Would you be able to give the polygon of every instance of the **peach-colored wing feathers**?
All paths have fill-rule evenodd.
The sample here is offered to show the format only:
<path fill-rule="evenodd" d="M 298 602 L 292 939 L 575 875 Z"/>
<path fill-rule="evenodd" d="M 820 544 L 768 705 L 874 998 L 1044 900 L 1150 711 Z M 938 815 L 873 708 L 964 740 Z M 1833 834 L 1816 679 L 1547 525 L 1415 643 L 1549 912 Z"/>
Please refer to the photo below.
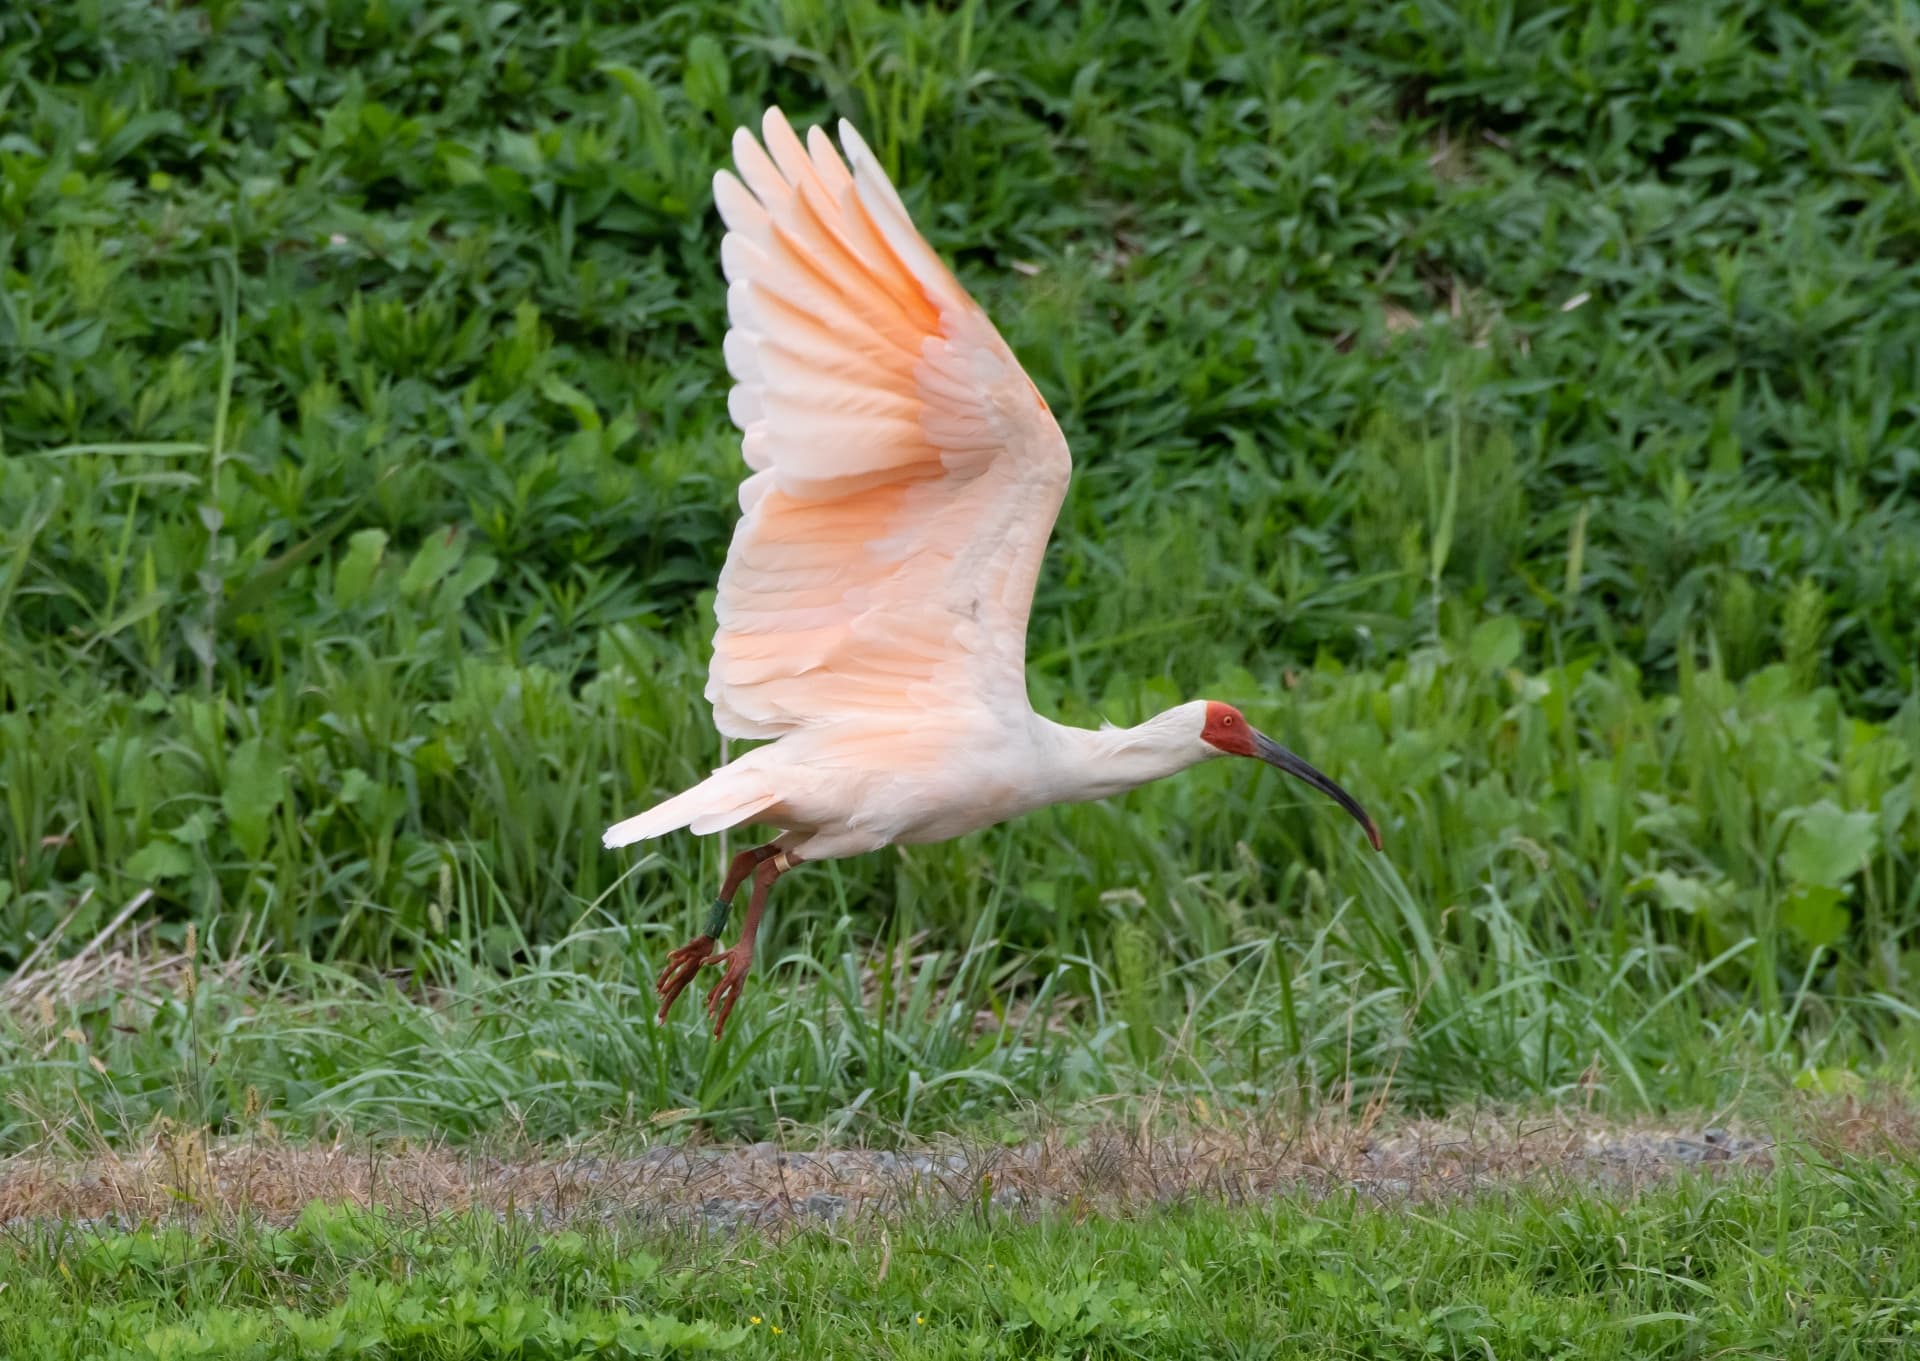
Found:
<path fill-rule="evenodd" d="M 706 693 L 723 734 L 763 738 L 852 718 L 897 718 L 970 705 L 1025 704 L 1025 633 L 1033 585 L 1071 470 L 1066 444 L 1045 403 L 991 323 L 920 237 L 883 170 L 849 124 L 840 129 L 851 172 L 818 127 L 803 146 L 778 109 L 764 117 L 765 149 L 743 128 L 733 139 L 739 179 L 723 170 L 715 178 L 716 202 L 729 230 L 723 242 L 730 324 L 724 352 L 735 383 L 729 403 L 752 474 L 740 486 L 741 517 L 719 583 L 714 651 Z"/>

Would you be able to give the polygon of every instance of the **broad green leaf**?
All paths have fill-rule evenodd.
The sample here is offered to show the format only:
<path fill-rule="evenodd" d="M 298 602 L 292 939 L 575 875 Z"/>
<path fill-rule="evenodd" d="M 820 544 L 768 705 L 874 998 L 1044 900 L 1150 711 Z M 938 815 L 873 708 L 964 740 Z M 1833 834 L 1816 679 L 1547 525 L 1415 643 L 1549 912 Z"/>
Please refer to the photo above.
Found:
<path fill-rule="evenodd" d="M 709 34 L 700 33 L 688 43 L 682 86 L 690 103 L 695 107 L 716 117 L 723 117 L 726 112 L 726 102 L 731 86 L 730 72 L 724 49 L 718 40 Z"/>
<path fill-rule="evenodd" d="M 551 373 L 540 382 L 541 396 L 567 410 L 585 431 L 600 431 L 603 422 L 592 399 L 578 388 Z"/>
<path fill-rule="evenodd" d="M 333 593 L 336 606 L 351 606 L 364 596 L 381 561 L 388 541 L 386 532 L 376 527 L 359 531 L 350 536 L 346 553 L 335 571 Z"/>
<path fill-rule="evenodd" d="M 1839 888 L 1863 869 L 1870 859 L 1877 840 L 1877 816 L 1870 811 L 1842 809 L 1825 799 L 1805 810 L 1790 832 L 1781 862 L 1787 873 L 1799 884 Z"/>
<path fill-rule="evenodd" d="M 284 761 L 278 750 L 256 738 L 247 739 L 228 757 L 225 786 L 222 791 L 222 803 L 235 839 L 248 858 L 258 860 L 264 852 L 273 813 L 284 796 L 286 787 Z"/>
<path fill-rule="evenodd" d="M 1524 639 L 1519 621 L 1509 616 L 1501 616 L 1483 621 L 1473 630 L 1468 647 L 1469 657 L 1473 665 L 1481 671 L 1499 671 L 1511 666 L 1521 653 Z"/>
<path fill-rule="evenodd" d="M 455 528 L 450 526 L 426 536 L 409 564 L 400 584 L 402 592 L 412 595 L 431 587 L 443 578 L 458 562 L 464 549 L 464 541 Z"/>
<path fill-rule="evenodd" d="M 625 63 L 609 62 L 601 65 L 598 69 L 616 81 L 629 99 L 644 113 L 652 113 L 660 107 L 660 94 L 653 81 L 642 72 Z"/>
<path fill-rule="evenodd" d="M 652 1351 L 663 1353 L 681 1353 L 699 1351 L 731 1351 L 746 1340 L 750 1330 L 746 1327 L 722 1328 L 707 1320 L 683 1321 L 671 1315 L 655 1314 L 637 1317 L 634 1322 Z"/>
<path fill-rule="evenodd" d="M 446 607 L 457 607 L 470 595 L 493 579 L 498 567 L 497 560 L 490 555 L 480 554 L 463 562 L 457 571 L 443 585 L 439 594 L 440 603 Z"/>
<path fill-rule="evenodd" d="M 347 770 L 341 780 L 338 791 L 338 801 L 343 804 L 356 804 L 370 795 L 377 796 L 379 786 L 361 768 L 355 767 Z"/>
<path fill-rule="evenodd" d="M 1841 892 L 1838 888 L 1816 885 L 1801 885 L 1792 890 L 1782 902 L 1781 920 L 1793 935 L 1810 947 L 1831 947 L 1843 938 L 1850 923 L 1849 913 L 1841 903 Z"/>
<path fill-rule="evenodd" d="M 143 847 L 127 860 L 123 868 L 126 875 L 136 881 L 151 884 L 174 878 L 183 877 L 192 872 L 193 860 L 188 851 L 170 840 L 156 839 Z"/>
<path fill-rule="evenodd" d="M 1662 870 L 1635 882 L 1635 889 L 1651 892 L 1666 908 L 1694 915 L 1723 913 L 1732 906 L 1733 892 L 1724 879 L 1705 880 Z"/>
<path fill-rule="evenodd" d="M 1830 1096 L 1845 1096 L 1856 1095 L 1864 1089 L 1864 1082 L 1860 1075 L 1844 1068 L 1828 1067 L 1805 1069 L 1794 1078 L 1795 1089 Z"/>

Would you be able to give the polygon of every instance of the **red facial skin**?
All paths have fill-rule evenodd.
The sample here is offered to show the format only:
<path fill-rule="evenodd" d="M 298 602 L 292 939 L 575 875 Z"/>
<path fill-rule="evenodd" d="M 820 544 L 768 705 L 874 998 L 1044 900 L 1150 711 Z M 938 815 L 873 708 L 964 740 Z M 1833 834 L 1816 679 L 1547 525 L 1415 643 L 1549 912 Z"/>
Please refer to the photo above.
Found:
<path fill-rule="evenodd" d="M 1208 701 L 1206 711 L 1206 721 L 1202 734 L 1203 740 L 1227 754 L 1252 757 L 1255 753 L 1252 727 L 1238 710 L 1224 703 Z"/>
<path fill-rule="evenodd" d="M 1300 779 L 1336 801 L 1361 824 L 1375 850 L 1381 850 L 1382 844 L 1377 827 L 1361 806 L 1332 780 L 1298 756 L 1257 733 L 1238 710 L 1224 703 L 1209 701 L 1206 705 L 1206 720 L 1202 734 L 1203 740 L 1222 753 L 1260 759 Z"/>

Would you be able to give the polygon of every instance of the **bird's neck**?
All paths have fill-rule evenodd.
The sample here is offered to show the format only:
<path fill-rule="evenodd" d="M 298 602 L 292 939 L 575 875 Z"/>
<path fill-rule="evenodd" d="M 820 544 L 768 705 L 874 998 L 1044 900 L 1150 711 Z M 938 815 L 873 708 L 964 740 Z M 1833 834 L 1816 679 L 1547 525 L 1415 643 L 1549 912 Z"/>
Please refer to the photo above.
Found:
<path fill-rule="evenodd" d="M 1211 751 L 1198 739 L 1199 721 L 1181 707 L 1129 728 L 1083 729 L 1040 720 L 1045 734 L 1038 746 L 1055 796 L 1051 802 L 1078 802 L 1110 797 L 1177 773 L 1207 758 Z"/>

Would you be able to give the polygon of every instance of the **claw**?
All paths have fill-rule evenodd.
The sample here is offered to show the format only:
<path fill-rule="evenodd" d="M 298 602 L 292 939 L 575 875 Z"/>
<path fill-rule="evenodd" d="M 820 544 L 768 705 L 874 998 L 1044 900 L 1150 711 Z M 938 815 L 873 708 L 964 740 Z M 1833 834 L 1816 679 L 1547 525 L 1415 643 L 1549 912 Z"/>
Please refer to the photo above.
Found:
<path fill-rule="evenodd" d="M 656 991 L 663 999 L 657 1018 L 659 1022 L 664 1022 L 670 1010 L 680 995 L 704 966 L 721 957 L 714 954 L 715 942 L 711 936 L 701 935 L 668 955 L 667 965 L 656 983 Z"/>
<path fill-rule="evenodd" d="M 712 963 L 724 960 L 727 965 L 725 973 L 709 992 L 707 999 L 707 1012 L 714 1020 L 714 1035 L 717 1040 L 721 1037 L 728 1018 L 743 992 L 751 965 L 751 951 L 737 945 L 732 949 L 716 956 L 706 962 Z"/>

